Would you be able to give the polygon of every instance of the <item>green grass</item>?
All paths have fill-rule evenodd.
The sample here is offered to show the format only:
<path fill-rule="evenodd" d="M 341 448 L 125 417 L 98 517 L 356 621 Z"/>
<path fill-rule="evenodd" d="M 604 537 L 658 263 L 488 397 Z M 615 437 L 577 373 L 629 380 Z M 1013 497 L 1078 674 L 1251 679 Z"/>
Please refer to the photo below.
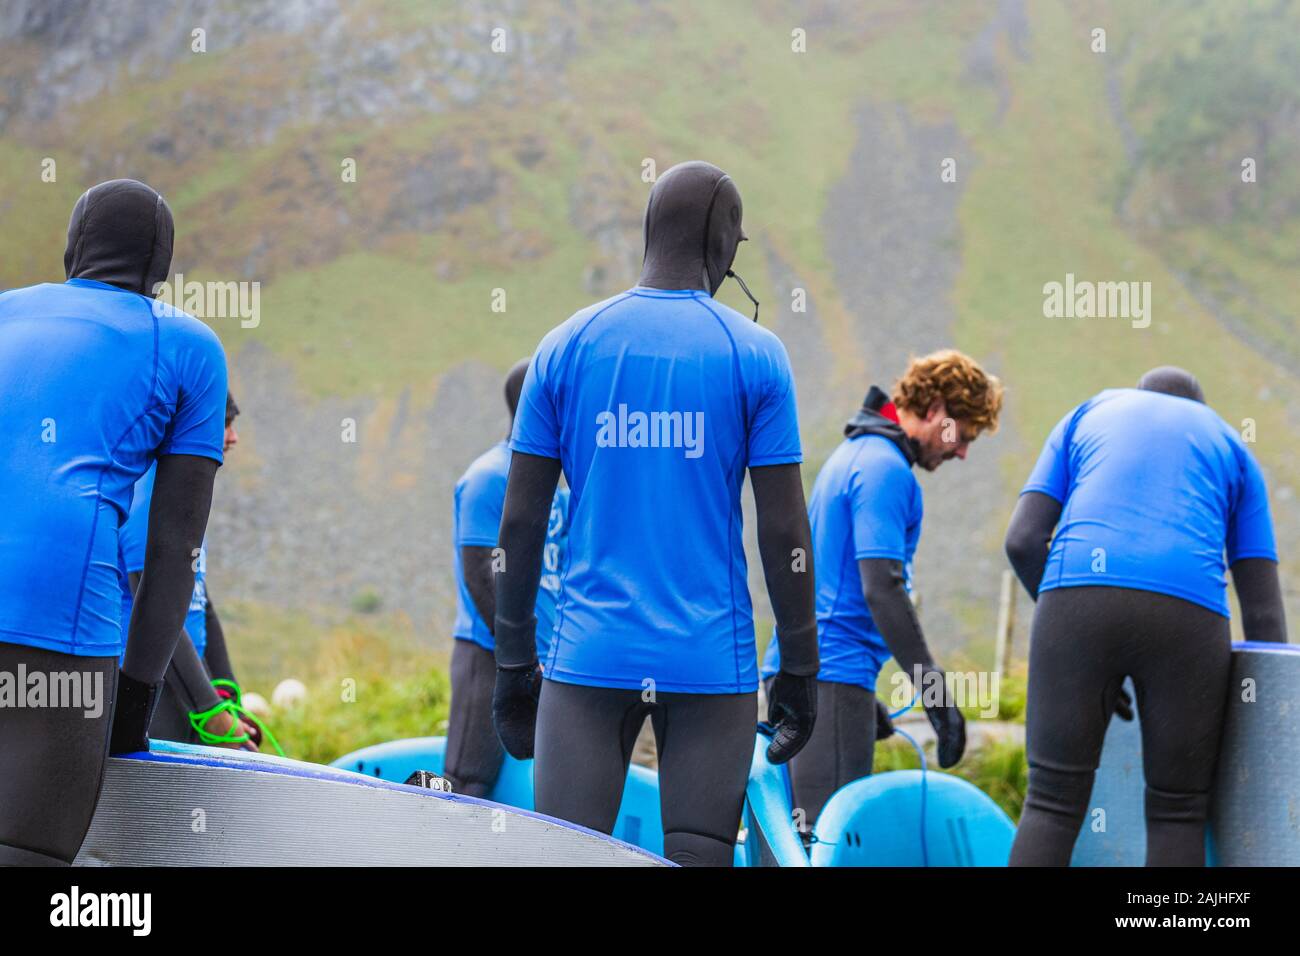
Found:
<path fill-rule="evenodd" d="M 308 702 L 292 709 L 277 711 L 268 723 L 288 757 L 325 764 L 355 749 L 390 740 L 445 734 L 450 691 L 448 674 L 441 667 L 429 667 L 415 673 L 399 676 L 371 674 L 352 679 L 357 682 L 345 688 L 341 679 L 324 681 L 309 687 Z M 343 700 L 344 689 L 355 693 L 355 700 Z"/>
<path fill-rule="evenodd" d="M 352 750 L 392 739 L 445 734 L 450 689 L 446 653 L 420 644 L 408 619 L 375 611 L 322 618 L 247 602 L 233 602 L 221 606 L 222 620 L 239 681 L 245 693 L 255 692 L 270 700 L 277 684 L 288 677 L 301 680 L 308 689 L 304 703 L 289 710 L 275 710 L 266 722 L 290 758 L 326 763 Z"/>

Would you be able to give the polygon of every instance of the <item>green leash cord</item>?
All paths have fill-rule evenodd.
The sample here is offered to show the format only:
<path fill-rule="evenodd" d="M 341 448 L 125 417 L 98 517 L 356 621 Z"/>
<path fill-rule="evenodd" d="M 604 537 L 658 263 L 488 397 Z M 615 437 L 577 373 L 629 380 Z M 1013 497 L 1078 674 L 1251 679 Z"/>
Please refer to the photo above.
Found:
<path fill-rule="evenodd" d="M 211 745 L 218 745 L 247 742 L 251 736 L 245 732 L 235 733 L 239 723 L 232 723 L 232 727 L 223 734 L 215 734 L 207 730 L 207 722 L 218 713 L 230 713 L 235 719 L 250 722 L 261 731 L 264 740 L 268 741 L 281 757 L 286 755 L 274 736 L 262 721 L 242 706 L 242 693 L 239 687 L 234 681 L 223 679 L 211 681 L 214 687 L 227 689 L 231 696 L 224 699 L 216 706 L 203 712 L 191 712 L 188 716 L 190 725 L 203 743 Z"/>

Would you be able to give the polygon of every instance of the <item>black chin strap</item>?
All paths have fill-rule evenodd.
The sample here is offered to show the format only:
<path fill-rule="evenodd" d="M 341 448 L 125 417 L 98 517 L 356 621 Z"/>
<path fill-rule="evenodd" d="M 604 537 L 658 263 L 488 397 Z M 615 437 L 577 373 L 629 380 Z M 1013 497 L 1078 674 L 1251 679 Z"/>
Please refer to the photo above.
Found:
<path fill-rule="evenodd" d="M 711 192 L 705 218 L 702 240 L 701 253 L 701 260 L 705 289 L 712 289 L 711 280 L 708 269 L 709 257 L 708 241 L 710 234 L 711 221 L 718 191 L 725 182 L 730 181 L 730 177 L 724 174 L 715 182 Z M 729 268 L 724 275 L 736 280 L 749 300 L 755 305 L 755 311 L 753 321 L 758 322 L 759 302 L 751 293 L 743 279 L 735 273 L 733 269 Z M 745 238 L 742 233 L 741 242 Z"/>
<path fill-rule="evenodd" d="M 755 312 L 752 320 L 757 323 L 758 319 L 760 303 L 751 293 L 743 279 L 732 269 L 728 269 L 725 275 L 734 279 L 740 286 L 744 293 L 755 306 Z"/>

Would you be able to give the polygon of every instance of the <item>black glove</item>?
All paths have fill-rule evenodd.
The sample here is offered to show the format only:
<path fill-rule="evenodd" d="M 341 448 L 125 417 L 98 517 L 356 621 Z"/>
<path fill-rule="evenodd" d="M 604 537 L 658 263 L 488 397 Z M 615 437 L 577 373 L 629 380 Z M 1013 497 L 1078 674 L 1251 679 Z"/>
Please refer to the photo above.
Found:
<path fill-rule="evenodd" d="M 534 741 L 538 704 L 542 680 L 540 668 L 534 662 L 518 668 L 497 667 L 492 706 L 493 724 L 502 745 L 511 756 L 521 760 L 533 758 L 534 752 Z"/>
<path fill-rule="evenodd" d="M 1119 690 L 1119 694 L 1116 702 L 1115 713 L 1121 719 L 1125 721 L 1132 721 L 1134 717 L 1133 702 L 1131 697 L 1125 688 L 1121 686 Z"/>
<path fill-rule="evenodd" d="M 817 705 L 817 679 L 815 675 L 806 677 L 793 675 L 781 669 L 773 679 L 770 690 L 767 729 L 773 735 L 767 751 L 767 759 L 774 764 L 784 763 L 796 755 L 808 742 L 815 724 Z"/>
<path fill-rule="evenodd" d="M 966 744 L 965 721 L 959 709 L 954 706 L 944 705 L 926 708 L 926 714 L 936 734 L 937 740 L 937 753 L 940 767 L 946 769 L 955 765 L 963 756 Z"/>
<path fill-rule="evenodd" d="M 149 750 L 148 731 L 163 683 L 145 684 L 120 671 L 116 692 L 109 752 L 112 756 Z"/>
<path fill-rule="evenodd" d="M 877 741 L 887 739 L 895 733 L 888 707 L 877 697 L 875 703 L 875 712 L 876 722 L 875 737 Z"/>

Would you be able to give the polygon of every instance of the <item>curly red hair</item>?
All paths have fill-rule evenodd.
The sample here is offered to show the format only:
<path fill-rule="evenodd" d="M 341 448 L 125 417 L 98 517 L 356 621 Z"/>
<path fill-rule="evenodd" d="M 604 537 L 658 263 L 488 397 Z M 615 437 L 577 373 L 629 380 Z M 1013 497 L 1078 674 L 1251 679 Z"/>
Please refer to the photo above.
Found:
<path fill-rule="evenodd" d="M 974 428 L 977 434 L 984 431 L 996 432 L 1003 401 L 1003 386 L 997 377 L 987 373 L 970 357 L 956 350 L 944 349 L 922 357 L 913 357 L 905 373 L 894 385 L 892 397 L 895 405 L 923 417 L 936 399 L 941 399 L 951 417 Z"/>

